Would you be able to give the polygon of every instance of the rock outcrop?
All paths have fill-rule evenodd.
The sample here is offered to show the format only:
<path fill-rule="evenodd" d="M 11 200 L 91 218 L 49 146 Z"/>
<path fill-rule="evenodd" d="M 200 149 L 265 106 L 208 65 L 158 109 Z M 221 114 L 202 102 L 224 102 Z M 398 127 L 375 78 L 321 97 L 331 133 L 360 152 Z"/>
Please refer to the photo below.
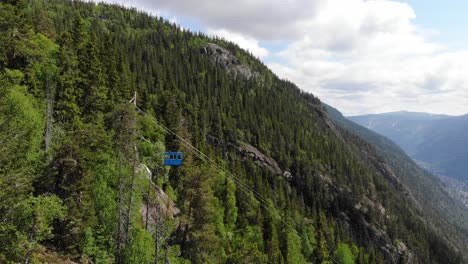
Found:
<path fill-rule="evenodd" d="M 282 175 L 287 178 L 292 177 L 291 173 L 285 171 L 283 172 L 280 168 L 277 162 L 272 158 L 266 155 L 259 150 L 253 146 L 247 143 L 243 142 L 239 142 L 236 144 L 219 139 L 210 135 L 207 135 L 207 142 L 213 145 L 220 146 L 224 148 L 228 148 L 233 150 L 240 154 L 243 159 L 251 158 L 258 166 L 263 167 L 278 175 Z"/>
<path fill-rule="evenodd" d="M 235 79 L 239 78 L 249 80 L 255 78 L 260 74 L 251 70 L 249 66 L 243 63 L 227 49 L 223 48 L 216 44 L 212 43 L 208 43 L 208 44 L 201 48 L 201 53 L 206 55 L 213 64 L 225 70 Z"/>

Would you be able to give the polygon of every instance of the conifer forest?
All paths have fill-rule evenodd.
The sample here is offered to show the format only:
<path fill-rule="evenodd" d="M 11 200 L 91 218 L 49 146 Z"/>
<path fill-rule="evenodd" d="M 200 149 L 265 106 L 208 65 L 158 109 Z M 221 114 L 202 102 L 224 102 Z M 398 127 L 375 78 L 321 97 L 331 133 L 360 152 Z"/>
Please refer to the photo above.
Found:
<path fill-rule="evenodd" d="M 0 6 L 0 263 L 197 263 L 320 263 L 324 264 L 425 263 L 466 263 L 468 248 L 468 213 L 442 196 L 440 206 L 425 204 L 419 189 L 408 187 L 404 175 L 417 173 L 410 163 L 402 167 L 401 157 L 391 156 L 334 120 L 318 98 L 301 90 L 293 83 L 279 78 L 258 59 L 229 40 L 211 37 L 184 29 L 162 18 L 137 10 L 116 5 L 64 0 L 1 0 Z M 183 152 L 183 166 L 164 166 L 164 152 Z"/>

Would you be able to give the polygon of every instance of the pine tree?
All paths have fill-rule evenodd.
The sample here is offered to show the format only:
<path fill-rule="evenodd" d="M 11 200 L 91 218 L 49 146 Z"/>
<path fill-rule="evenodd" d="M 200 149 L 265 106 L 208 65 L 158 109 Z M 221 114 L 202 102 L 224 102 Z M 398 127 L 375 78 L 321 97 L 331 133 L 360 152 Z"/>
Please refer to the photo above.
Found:
<path fill-rule="evenodd" d="M 78 59 L 75 50 L 73 49 L 71 35 L 66 31 L 61 37 L 60 42 L 59 59 L 58 57 L 59 65 L 59 76 L 57 88 L 57 94 L 55 112 L 56 119 L 61 122 L 62 125 L 69 129 L 74 129 L 79 125 L 81 118 L 81 110 L 77 103 L 78 99 L 82 96 L 82 91 L 76 88 L 79 80 L 78 73 Z"/>
<path fill-rule="evenodd" d="M 97 43 L 96 45 L 97 38 L 93 33 L 84 44 L 83 52 L 81 56 L 79 56 L 80 81 L 79 86 L 83 92 L 81 99 L 84 116 L 92 120 L 92 116 L 99 112 L 103 112 L 106 108 L 108 104 L 107 98 L 108 90 L 105 84 L 102 71 L 102 65 L 98 54 Z"/>
<path fill-rule="evenodd" d="M 27 18 L 26 14 L 27 8 L 27 2 L 23 0 L 17 0 L 13 1 L 4 1 L 0 2 L 0 17 L 3 17 L 0 21 L 0 28 L 2 28 L 0 35 L 0 69 L 2 72 L 5 68 L 16 69 L 24 69 L 28 64 L 29 51 L 27 45 L 32 34 L 30 21 Z"/>
<path fill-rule="evenodd" d="M 326 243 L 326 240 L 323 234 L 322 230 L 318 230 L 317 233 L 317 243 L 316 247 L 314 251 L 314 263 L 325 264 L 333 264 L 330 260 L 330 255 L 328 247 Z"/>

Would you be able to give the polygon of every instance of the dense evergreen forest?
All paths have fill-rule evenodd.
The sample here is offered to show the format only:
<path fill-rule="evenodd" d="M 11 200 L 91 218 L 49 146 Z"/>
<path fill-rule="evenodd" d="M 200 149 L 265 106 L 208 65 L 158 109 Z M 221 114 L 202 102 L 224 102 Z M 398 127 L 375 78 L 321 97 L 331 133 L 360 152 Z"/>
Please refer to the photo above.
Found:
<path fill-rule="evenodd" d="M 342 130 L 336 128 L 319 99 L 273 74 L 263 63 L 231 42 L 184 30 L 160 18 L 118 6 L 61 0 L 1 0 L 0 8 L 0 263 L 361 263 L 462 263 L 464 245 L 449 240 L 430 224 L 410 197 L 357 152 Z M 163 166 L 163 151 L 184 151 L 184 165 L 180 167 Z M 228 51 L 232 59 L 229 65 L 220 65 L 215 53 Z M 136 91 L 136 105 L 129 103 Z M 206 50 L 214 47 L 214 53 Z"/>

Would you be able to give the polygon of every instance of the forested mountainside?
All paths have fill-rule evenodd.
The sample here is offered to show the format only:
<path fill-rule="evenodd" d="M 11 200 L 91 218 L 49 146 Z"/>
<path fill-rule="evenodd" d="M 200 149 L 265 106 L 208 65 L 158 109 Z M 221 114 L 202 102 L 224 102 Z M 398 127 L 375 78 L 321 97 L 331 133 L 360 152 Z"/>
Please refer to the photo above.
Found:
<path fill-rule="evenodd" d="M 163 19 L 117 6 L 60 0 L 0 1 L 0 262 L 5 263 L 305 263 L 462 263 L 463 245 L 446 241 L 409 196 L 384 175 L 362 153 L 370 146 L 350 141 L 349 135 L 336 127 L 317 98 L 298 89 L 295 85 L 276 76 L 258 60 L 232 43 L 183 30 Z M 162 159 L 164 150 L 179 150 L 185 152 L 184 165 L 179 168 L 163 167 Z M 136 107 L 129 102 L 136 90 Z"/>
<path fill-rule="evenodd" d="M 452 199 L 444 189 L 440 180 L 425 170 L 421 168 L 397 145 L 389 139 L 349 120 L 342 115 L 338 110 L 328 105 L 325 105 L 326 109 L 337 125 L 372 144 L 375 147 L 370 151 L 365 152 L 365 154 L 379 160 L 385 160 L 389 167 L 389 171 L 396 176 L 397 182 L 412 198 L 423 213 L 427 219 L 431 219 L 430 223 L 435 226 L 445 234 L 446 239 L 453 241 L 463 246 L 467 251 L 468 225 L 468 212 L 460 205 L 454 203 Z M 446 118 L 443 116 L 421 116 L 417 114 L 417 118 Z"/>
<path fill-rule="evenodd" d="M 434 115 L 430 114 L 406 112 L 398 112 L 396 113 L 390 113 L 349 117 L 350 119 L 361 125 L 373 130 L 391 139 L 400 146 L 414 159 L 428 164 L 430 169 L 439 175 L 444 176 L 448 176 L 468 183 L 468 147 L 466 143 L 468 140 L 468 115 L 456 116 Z"/>

